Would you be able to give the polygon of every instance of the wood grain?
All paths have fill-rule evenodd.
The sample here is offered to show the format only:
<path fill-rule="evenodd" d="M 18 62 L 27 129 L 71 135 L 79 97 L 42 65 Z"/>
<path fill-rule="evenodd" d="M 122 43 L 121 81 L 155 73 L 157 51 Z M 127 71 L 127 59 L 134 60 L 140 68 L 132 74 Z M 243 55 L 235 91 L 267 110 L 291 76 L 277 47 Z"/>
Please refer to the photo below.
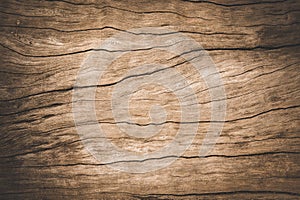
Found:
<path fill-rule="evenodd" d="M 300 4 L 298 0 L 214 0 L 210 1 L 192 0 L 115 1 L 111 0 L 92 1 L 62 0 L 45 1 L 3 0 L 0 4 L 0 36 L 1 40 L 0 97 L 0 199 L 206 199 L 300 199 L 300 125 L 299 121 L 300 103 L 300 73 L 299 69 L 300 57 Z M 166 27 L 185 34 L 200 43 L 212 58 L 222 77 L 227 97 L 227 114 L 222 132 L 212 152 L 203 158 L 198 157 L 199 150 L 210 122 L 211 102 L 208 87 L 192 72 L 190 64 L 180 57 L 154 49 L 132 52 L 113 63 L 97 87 L 96 102 L 98 121 L 107 133 L 107 137 L 115 144 L 130 151 L 148 152 L 161 148 L 171 140 L 180 123 L 180 119 L 176 109 L 178 105 L 171 95 L 159 96 L 167 110 L 173 113 L 167 122 L 161 124 L 166 131 L 148 140 L 135 139 L 119 132 L 111 114 L 109 96 L 111 90 L 124 76 L 128 70 L 143 62 L 161 62 L 169 66 L 173 66 L 191 79 L 201 107 L 201 118 L 194 121 L 200 124 L 197 134 L 192 146 L 171 165 L 161 170 L 142 174 L 133 174 L 117 171 L 109 167 L 110 163 L 103 163 L 97 160 L 84 148 L 75 126 L 72 111 L 72 96 L 77 73 L 84 59 L 97 48 L 102 41 L 117 33 L 123 33 L 131 29 L 145 26 Z M 145 105 L 137 95 L 133 115 L 137 117 L 136 126 L 141 125 L 150 126 L 147 116 L 143 116 Z M 152 160 L 163 160 L 169 157 L 157 157 Z M 100 97 L 99 94 L 107 94 L 106 98 Z M 151 162 L 150 159 L 136 162 Z"/>

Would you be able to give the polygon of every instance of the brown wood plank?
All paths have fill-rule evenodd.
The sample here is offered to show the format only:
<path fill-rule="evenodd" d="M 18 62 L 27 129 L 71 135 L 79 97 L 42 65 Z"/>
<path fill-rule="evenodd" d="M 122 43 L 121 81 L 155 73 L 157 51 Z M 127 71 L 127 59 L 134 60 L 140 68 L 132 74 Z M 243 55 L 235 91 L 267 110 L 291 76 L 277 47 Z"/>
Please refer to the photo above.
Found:
<path fill-rule="evenodd" d="M 95 1 L 62 0 L 46 1 L 5 0 L 0 2 L 0 56 L 1 60 L 0 79 L 0 199 L 7 199 L 273 199 L 300 199 L 300 180 L 300 125 L 299 121 L 300 103 L 300 73 L 299 68 L 300 44 L 300 4 L 298 0 L 270 0 L 266 1 L 250 0 L 215 0 L 203 1 L 199 0 L 133 1 L 122 0 L 118 1 L 107 0 Z M 72 97 L 74 90 L 74 84 L 81 65 L 88 55 L 95 52 L 102 41 L 118 33 L 125 33 L 129 30 L 147 26 L 168 28 L 186 35 L 201 44 L 211 57 L 221 75 L 225 87 L 227 107 L 223 130 L 212 151 L 204 157 L 199 157 L 199 150 L 209 126 L 212 102 L 209 89 L 203 80 L 197 76 L 192 66 L 180 56 L 158 50 L 156 46 L 150 49 L 130 51 L 112 64 L 96 87 L 96 97 L 97 119 L 103 130 L 107 131 L 107 138 L 121 148 L 145 153 L 160 149 L 172 140 L 181 123 L 177 102 L 170 93 L 151 96 L 156 97 L 171 114 L 166 121 L 156 126 L 165 127 L 161 133 L 146 140 L 134 138 L 120 132 L 111 113 L 111 90 L 122 82 L 127 71 L 142 63 L 162 63 L 179 71 L 187 78 L 196 94 L 201 111 L 201 117 L 190 123 L 199 123 L 197 134 L 188 150 L 168 167 L 152 172 L 137 174 L 117 171 L 110 167 L 121 163 L 104 163 L 94 158 L 84 146 L 75 126 L 72 110 Z M 138 120 L 130 126 L 136 127 L 152 125 L 144 115 L 150 102 L 142 103 L 138 96 L 133 105 L 134 110 L 133 114 Z M 140 161 L 130 161 L 134 164 L 143 163 L 163 162 L 175 156 L 171 154 L 165 157 L 156 157 Z M 134 81 L 137 77 L 127 79 Z M 153 89 L 159 91 L 159 86 Z"/>

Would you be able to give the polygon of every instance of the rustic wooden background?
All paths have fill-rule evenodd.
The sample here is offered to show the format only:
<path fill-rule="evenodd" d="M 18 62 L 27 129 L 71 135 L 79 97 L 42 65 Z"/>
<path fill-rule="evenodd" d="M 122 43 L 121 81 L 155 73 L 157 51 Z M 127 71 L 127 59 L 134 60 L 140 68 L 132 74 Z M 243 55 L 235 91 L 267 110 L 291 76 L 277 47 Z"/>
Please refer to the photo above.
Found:
<path fill-rule="evenodd" d="M 300 199 L 300 125 L 299 121 L 300 101 L 300 71 L 299 67 L 300 57 L 300 0 L 294 0 L 146 0 L 131 1 L 127 0 L 52 0 L 1 0 L 0 7 L 1 50 L 0 87 L 0 194 L 0 199 L 142 199 L 146 198 L 153 199 Z M 145 26 L 159 26 L 168 27 L 183 33 L 199 42 L 208 52 L 214 61 L 223 79 L 227 96 L 227 115 L 223 131 L 213 151 L 204 158 L 198 158 L 198 154 L 202 139 L 208 125 L 206 112 L 209 113 L 209 93 L 201 82 L 198 86 L 200 103 L 204 114 L 201 119 L 199 131 L 192 146 L 178 160 L 168 167 L 157 171 L 141 174 L 131 174 L 114 170 L 92 157 L 84 148 L 76 131 L 72 113 L 72 97 L 73 85 L 80 66 L 83 61 L 100 42 L 116 33 Z M 171 66 L 182 61 L 178 58 L 171 59 L 172 55 L 145 50 L 123 58 L 115 64 L 103 83 L 111 83 L 117 81 L 122 75 L 122 69 L 130 68 L 130 63 L 159 60 Z M 115 143 L 124 148 L 143 151 L 147 145 L 151 151 L 166 144 L 166 140 L 155 139 L 145 141 L 135 140 L 116 134 L 113 122 L 108 116 L 104 125 Z M 176 130 L 176 124 L 166 124 L 168 130 Z M 182 63 L 180 69 L 188 69 L 188 63 Z M 104 92 L 100 86 L 97 92 Z"/>

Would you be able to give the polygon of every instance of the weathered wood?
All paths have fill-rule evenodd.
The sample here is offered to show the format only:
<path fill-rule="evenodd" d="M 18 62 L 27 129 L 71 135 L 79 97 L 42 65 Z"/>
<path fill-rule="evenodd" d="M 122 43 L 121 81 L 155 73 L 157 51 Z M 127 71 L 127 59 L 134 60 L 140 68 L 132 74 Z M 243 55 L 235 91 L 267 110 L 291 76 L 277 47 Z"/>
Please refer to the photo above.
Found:
<path fill-rule="evenodd" d="M 260 1 L 245 0 L 183 1 L 177 0 L 155 1 L 91 1 L 64 0 L 46 1 L 27 1 L 3 0 L 0 5 L 1 52 L 0 85 L 0 134 L 0 195 L 1 199 L 82 199 L 86 198 L 93 199 L 141 199 L 145 198 L 164 199 L 296 199 L 300 197 L 300 155 L 299 123 L 300 101 L 299 88 L 300 84 L 299 57 L 300 30 L 299 21 L 300 13 L 298 0 L 278 0 Z M 148 88 L 153 102 L 157 101 L 162 102 L 167 111 L 173 113 L 167 122 L 160 125 L 166 127 L 160 134 L 146 140 L 129 137 L 118 130 L 110 109 L 110 97 L 112 88 L 123 78 L 126 71 L 140 64 L 150 62 L 173 66 L 189 78 L 198 97 L 201 113 L 198 132 L 190 148 L 171 165 L 157 171 L 139 174 L 134 174 L 117 171 L 96 159 L 84 148 L 75 126 L 72 111 L 72 96 L 77 73 L 84 59 L 97 48 L 103 40 L 117 33 L 123 33 L 127 30 L 146 26 L 167 27 L 185 34 L 200 43 L 212 58 L 222 77 L 227 97 L 227 114 L 222 132 L 212 152 L 203 158 L 198 157 L 200 147 L 210 122 L 211 102 L 209 90 L 204 82 L 196 76 L 191 65 L 180 57 L 154 49 L 131 52 L 113 63 L 97 87 L 96 104 L 98 121 L 110 140 L 118 146 L 128 150 L 146 153 L 159 149 L 171 141 L 180 123 L 180 116 L 177 111 L 178 103 L 171 94 L 152 95 L 162 89 L 158 87 Z M 151 123 L 145 114 L 149 102 L 140 103 L 144 96 L 137 94 L 133 100 L 133 115 L 138 121 L 132 126 L 147 125 Z M 150 159 L 138 162 L 152 163 Z M 157 157 L 152 159 L 160 160 L 169 159 Z"/>

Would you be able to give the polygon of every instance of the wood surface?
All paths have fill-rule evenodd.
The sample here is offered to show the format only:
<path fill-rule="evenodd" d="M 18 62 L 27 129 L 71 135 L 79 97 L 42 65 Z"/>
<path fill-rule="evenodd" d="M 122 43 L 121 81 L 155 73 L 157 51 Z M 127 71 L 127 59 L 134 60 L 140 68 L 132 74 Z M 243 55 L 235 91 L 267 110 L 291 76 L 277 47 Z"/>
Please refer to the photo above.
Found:
<path fill-rule="evenodd" d="M 300 104 L 300 33 L 300 0 L 152 0 L 119 0 L 53 0 L 0 0 L 0 56 L 1 60 L 0 81 L 0 199 L 300 199 L 300 124 L 299 120 Z M 198 156 L 200 147 L 210 122 L 211 102 L 209 90 L 203 81 L 196 81 L 193 87 L 197 93 L 201 112 L 198 131 L 193 143 L 184 154 L 168 167 L 148 173 L 127 173 L 116 170 L 96 159 L 86 150 L 77 132 L 72 113 L 72 95 L 77 74 L 84 59 L 97 48 L 104 39 L 131 29 L 145 27 L 166 27 L 184 34 L 201 44 L 211 57 L 220 73 L 223 80 L 227 98 L 226 117 L 223 130 L 213 150 L 203 158 Z M 176 111 L 178 105 L 171 93 L 156 95 L 160 87 L 148 88 L 152 101 L 162 102 L 167 111 L 172 113 L 166 122 L 159 125 L 165 127 L 162 133 L 147 140 L 132 138 L 118 130 L 109 108 L 110 91 L 124 76 L 125 72 L 134 66 L 144 62 L 161 62 L 168 66 L 174 66 L 193 81 L 200 80 L 194 74 L 189 63 L 177 56 L 153 48 L 129 53 L 112 64 L 97 88 L 96 103 L 98 121 L 107 133 L 107 137 L 116 145 L 127 150 L 145 153 L 159 149 L 171 141 L 180 123 L 179 115 Z M 133 115 L 136 119 L 136 125 L 150 126 L 149 118 L 145 115 L 148 103 L 142 102 L 138 93 L 133 100 Z M 107 94 L 106 98 L 100 98 L 98 94 Z M 153 160 L 163 160 L 168 158 L 158 157 Z M 145 160 L 133 162 L 151 162 Z"/>

